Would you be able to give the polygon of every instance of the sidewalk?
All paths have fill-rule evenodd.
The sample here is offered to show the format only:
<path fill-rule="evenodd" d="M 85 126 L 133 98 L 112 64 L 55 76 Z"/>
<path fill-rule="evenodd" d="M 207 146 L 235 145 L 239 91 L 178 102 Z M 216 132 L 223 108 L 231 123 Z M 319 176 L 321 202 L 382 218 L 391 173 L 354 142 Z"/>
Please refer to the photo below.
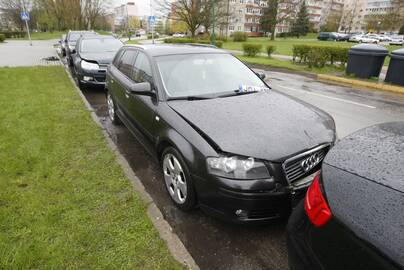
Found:
<path fill-rule="evenodd" d="M 32 41 L 33 45 L 31 47 L 28 40 L 7 40 L 3 43 L 0 43 L 0 67 L 4 67 L 6 66 L 10 67 L 27 66 L 37 66 L 60 65 L 59 61 L 46 61 L 45 58 L 52 57 L 57 57 L 56 49 L 52 45 L 57 44 L 58 40 Z"/>

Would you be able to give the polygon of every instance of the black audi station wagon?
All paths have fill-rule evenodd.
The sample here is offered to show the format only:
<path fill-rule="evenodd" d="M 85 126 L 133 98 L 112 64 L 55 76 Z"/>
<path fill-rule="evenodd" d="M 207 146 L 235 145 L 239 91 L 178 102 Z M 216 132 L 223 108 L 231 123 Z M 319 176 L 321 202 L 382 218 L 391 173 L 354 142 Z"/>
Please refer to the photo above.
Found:
<path fill-rule="evenodd" d="M 271 89 L 262 78 L 229 53 L 214 47 L 197 45 L 162 45 L 124 46 L 117 54 L 112 64 L 108 67 L 106 86 L 109 117 L 114 124 L 123 122 L 148 151 L 159 161 L 168 193 L 176 206 L 187 211 L 197 206 L 214 215 L 236 222 L 262 222 L 288 215 L 295 200 L 301 198 L 317 172 L 325 155 L 336 139 L 335 125 L 331 116 L 315 107 Z"/>

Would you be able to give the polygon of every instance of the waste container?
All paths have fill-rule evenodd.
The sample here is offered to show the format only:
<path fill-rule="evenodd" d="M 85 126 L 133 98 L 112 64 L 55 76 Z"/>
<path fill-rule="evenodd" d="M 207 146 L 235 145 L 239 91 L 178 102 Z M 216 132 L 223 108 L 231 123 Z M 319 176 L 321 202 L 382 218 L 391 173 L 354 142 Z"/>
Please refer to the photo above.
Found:
<path fill-rule="evenodd" d="M 348 63 L 346 73 L 349 74 L 353 74 L 360 78 L 364 78 L 379 77 L 385 58 L 388 54 L 388 50 L 382 46 L 377 45 L 373 44 L 360 44 L 352 47 L 349 51 Z"/>
<path fill-rule="evenodd" d="M 399 85 L 404 86 L 404 49 L 400 49 L 393 51 L 391 54 L 391 58 L 387 73 L 386 75 L 385 82 L 390 82 L 390 83 Z"/>

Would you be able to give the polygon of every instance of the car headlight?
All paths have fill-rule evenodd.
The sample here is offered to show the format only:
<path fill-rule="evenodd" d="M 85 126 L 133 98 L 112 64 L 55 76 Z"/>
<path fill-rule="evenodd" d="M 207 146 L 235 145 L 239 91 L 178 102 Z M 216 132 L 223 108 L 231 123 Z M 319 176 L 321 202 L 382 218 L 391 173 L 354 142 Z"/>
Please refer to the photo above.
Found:
<path fill-rule="evenodd" d="M 99 69 L 99 65 L 95 63 L 91 63 L 83 60 L 81 62 L 81 67 L 86 70 L 97 70 Z"/>
<path fill-rule="evenodd" d="M 271 178 L 267 168 L 263 162 L 258 161 L 251 157 L 248 158 L 235 156 L 221 156 L 219 157 L 211 157 L 207 158 L 208 170 L 211 174 L 227 178 L 238 179 L 264 179 Z"/>

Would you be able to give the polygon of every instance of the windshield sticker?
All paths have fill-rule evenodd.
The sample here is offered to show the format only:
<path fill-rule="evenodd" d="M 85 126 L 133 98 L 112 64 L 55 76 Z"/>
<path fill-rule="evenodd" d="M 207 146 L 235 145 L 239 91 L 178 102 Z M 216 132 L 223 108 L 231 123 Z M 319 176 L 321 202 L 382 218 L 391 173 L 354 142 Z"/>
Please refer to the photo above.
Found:
<path fill-rule="evenodd" d="M 259 92 L 268 91 L 269 89 L 269 88 L 258 86 L 242 85 L 243 84 L 239 85 L 239 92 Z"/>

